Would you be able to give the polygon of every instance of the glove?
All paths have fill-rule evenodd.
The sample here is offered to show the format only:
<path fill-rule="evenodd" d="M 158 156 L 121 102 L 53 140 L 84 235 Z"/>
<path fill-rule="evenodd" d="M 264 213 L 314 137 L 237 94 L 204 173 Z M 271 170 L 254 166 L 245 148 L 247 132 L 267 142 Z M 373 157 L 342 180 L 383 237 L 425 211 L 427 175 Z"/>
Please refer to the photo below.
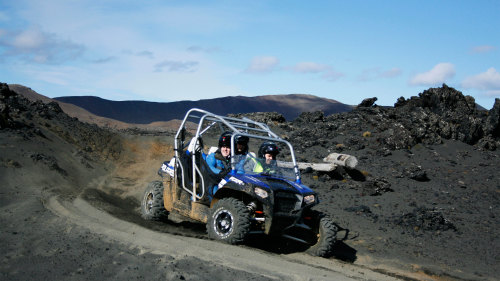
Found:
<path fill-rule="evenodd" d="M 200 147 L 200 143 L 198 139 L 193 138 L 190 142 L 188 146 L 188 149 L 186 149 L 190 152 L 194 152 Z"/>
<path fill-rule="evenodd" d="M 220 171 L 218 175 L 222 178 L 224 178 L 230 171 L 231 173 L 231 168 L 227 167 L 229 168 L 225 168 Z"/>

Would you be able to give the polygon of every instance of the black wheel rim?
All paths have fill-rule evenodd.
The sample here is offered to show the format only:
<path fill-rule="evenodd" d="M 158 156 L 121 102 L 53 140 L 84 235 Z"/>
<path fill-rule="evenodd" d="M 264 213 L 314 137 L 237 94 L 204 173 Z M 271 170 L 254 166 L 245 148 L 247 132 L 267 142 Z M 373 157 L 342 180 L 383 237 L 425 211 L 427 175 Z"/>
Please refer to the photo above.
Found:
<path fill-rule="evenodd" d="M 219 211 L 218 211 L 215 216 L 215 223 L 214 227 L 215 231 L 219 236 L 223 237 L 227 236 L 232 232 L 234 219 L 232 214 L 228 211 L 224 209 Z"/>

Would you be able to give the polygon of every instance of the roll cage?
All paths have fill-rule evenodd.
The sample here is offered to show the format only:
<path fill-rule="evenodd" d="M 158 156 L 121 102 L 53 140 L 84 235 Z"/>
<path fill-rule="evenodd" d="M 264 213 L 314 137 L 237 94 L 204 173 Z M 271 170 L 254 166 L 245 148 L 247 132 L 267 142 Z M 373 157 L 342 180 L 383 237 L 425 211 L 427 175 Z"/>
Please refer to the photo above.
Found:
<path fill-rule="evenodd" d="M 180 169 L 181 184 L 182 188 L 191 194 L 192 201 L 196 201 L 203 198 L 207 187 L 201 170 L 199 166 L 199 159 L 197 159 L 203 151 L 202 135 L 212 127 L 218 125 L 221 132 L 228 131 L 232 132 L 231 141 L 231 170 L 230 174 L 234 174 L 236 162 L 235 151 L 235 138 L 239 136 L 246 136 L 253 139 L 260 139 L 266 141 L 272 141 L 278 143 L 282 143 L 288 146 L 291 156 L 293 170 L 295 174 L 295 182 L 300 183 L 301 179 L 299 170 L 292 145 L 287 141 L 282 139 L 272 132 L 266 124 L 254 121 L 246 117 L 240 118 L 229 117 L 217 115 L 201 109 L 193 108 L 187 112 L 175 136 L 174 143 L 175 161 L 174 170 L 175 178 L 177 178 L 178 173 L 177 169 Z M 192 168 L 192 188 L 186 187 L 185 170 L 189 167 L 185 167 L 180 160 L 181 154 L 191 143 L 193 150 L 187 155 L 191 158 Z M 189 121 L 198 125 L 194 135 L 190 142 L 186 142 L 186 125 Z M 200 179 L 200 188 L 197 193 L 197 178 Z"/>

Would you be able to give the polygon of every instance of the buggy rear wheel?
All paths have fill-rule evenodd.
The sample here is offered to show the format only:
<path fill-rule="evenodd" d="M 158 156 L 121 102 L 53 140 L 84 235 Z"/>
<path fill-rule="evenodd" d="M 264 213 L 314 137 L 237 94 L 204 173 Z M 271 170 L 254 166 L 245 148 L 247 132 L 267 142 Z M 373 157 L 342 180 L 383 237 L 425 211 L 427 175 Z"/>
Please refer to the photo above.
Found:
<path fill-rule="evenodd" d="M 311 247 L 306 250 L 307 253 L 314 256 L 327 257 L 332 255 L 337 236 L 337 227 L 329 217 L 320 212 L 313 211 L 311 220 L 312 222 L 312 228 L 315 235 L 316 241 Z"/>
<path fill-rule="evenodd" d="M 207 224 L 207 231 L 210 238 L 230 244 L 238 244 L 245 241 L 249 232 L 251 223 L 248 209 L 243 202 L 234 198 L 225 198 L 216 202 L 212 208 Z"/>
<path fill-rule="evenodd" d="M 144 192 L 143 197 L 141 203 L 141 215 L 144 219 L 149 220 L 162 220 L 166 219 L 168 215 L 168 211 L 164 208 L 163 199 L 163 186 L 162 182 L 158 181 L 152 181 L 148 186 Z"/>

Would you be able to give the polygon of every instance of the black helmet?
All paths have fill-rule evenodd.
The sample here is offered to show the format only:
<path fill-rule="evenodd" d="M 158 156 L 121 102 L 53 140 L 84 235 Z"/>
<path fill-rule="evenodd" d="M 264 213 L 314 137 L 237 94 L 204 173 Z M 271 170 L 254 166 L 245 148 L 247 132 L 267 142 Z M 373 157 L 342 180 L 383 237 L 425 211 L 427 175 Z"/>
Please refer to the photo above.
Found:
<path fill-rule="evenodd" d="M 235 139 L 236 143 L 239 144 L 248 145 L 249 139 L 247 136 L 236 136 Z"/>
<path fill-rule="evenodd" d="M 225 146 L 230 147 L 231 139 L 231 135 L 232 137 L 233 133 L 229 131 L 226 131 L 220 136 L 219 141 L 219 148 L 223 146 Z M 236 136 L 235 139 L 236 144 L 242 144 L 246 146 L 248 146 L 249 139 L 247 136 L 243 136 L 239 135 L 240 136 Z"/>
<path fill-rule="evenodd" d="M 222 134 L 221 135 L 219 139 L 218 146 L 220 148 L 224 146 L 229 147 L 231 146 L 231 139 L 232 133 L 228 131 L 227 131 Z"/>
<path fill-rule="evenodd" d="M 275 156 L 279 153 L 279 149 L 275 143 L 273 142 L 264 142 L 260 147 L 258 153 L 258 157 L 260 158 L 264 158 L 265 156 L 265 154 L 270 154 L 274 156 Z"/>
<path fill-rule="evenodd" d="M 248 146 L 249 138 L 246 136 L 236 136 L 235 139 L 236 144 L 243 145 L 243 147 L 240 151 L 237 146 L 237 148 L 235 152 L 235 154 L 239 154 L 246 155 L 248 152 Z"/>

